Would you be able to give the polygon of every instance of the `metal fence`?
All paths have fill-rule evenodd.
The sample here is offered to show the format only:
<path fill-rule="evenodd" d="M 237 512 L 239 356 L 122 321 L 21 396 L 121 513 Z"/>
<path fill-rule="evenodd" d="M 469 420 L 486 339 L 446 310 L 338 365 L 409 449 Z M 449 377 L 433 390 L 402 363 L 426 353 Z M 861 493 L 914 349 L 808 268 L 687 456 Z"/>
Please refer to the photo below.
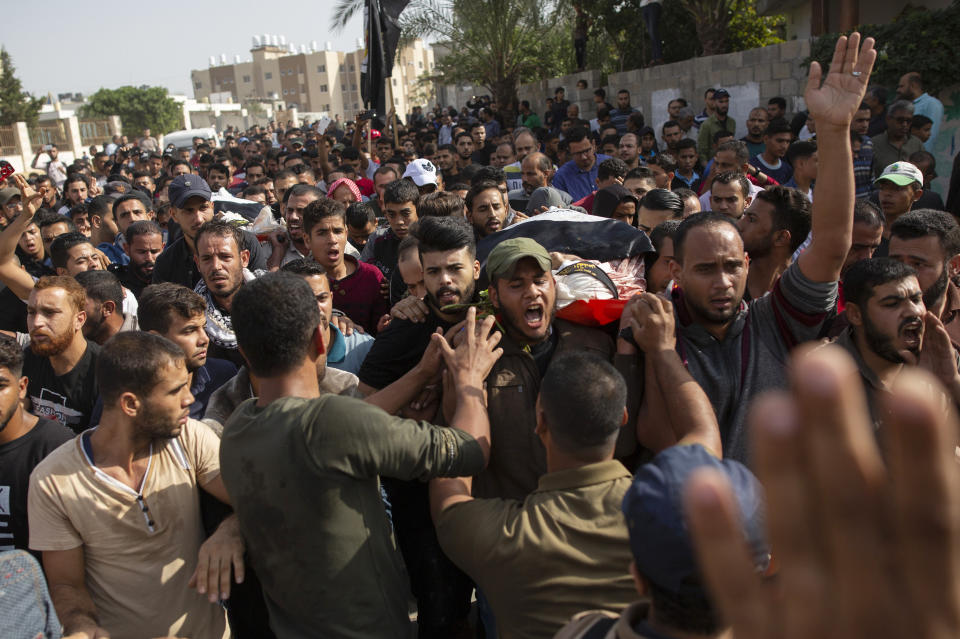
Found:
<path fill-rule="evenodd" d="M 29 136 L 31 145 L 34 149 L 43 145 L 50 144 L 56 145 L 61 148 L 66 148 L 69 144 L 64 122 L 59 120 L 54 122 L 43 123 L 29 129 Z"/>
<path fill-rule="evenodd" d="M 108 119 L 100 119 L 96 120 L 79 120 L 79 129 L 82 142 L 84 148 L 94 145 L 105 145 L 111 142 L 112 137 L 111 133 L 110 122 Z"/>
<path fill-rule="evenodd" d="M 14 130 L 14 126 L 0 126 L 0 155 L 8 156 L 17 154 L 17 148 Z"/>

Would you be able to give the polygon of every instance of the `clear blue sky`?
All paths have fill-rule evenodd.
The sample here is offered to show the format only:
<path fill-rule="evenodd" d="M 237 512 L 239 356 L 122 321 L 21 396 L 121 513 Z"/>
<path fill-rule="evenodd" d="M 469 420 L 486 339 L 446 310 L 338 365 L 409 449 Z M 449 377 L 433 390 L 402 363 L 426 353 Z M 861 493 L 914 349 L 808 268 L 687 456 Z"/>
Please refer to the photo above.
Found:
<path fill-rule="evenodd" d="M 362 17 L 356 16 L 341 33 L 332 33 L 329 16 L 336 4 L 335 0 L 232 0 L 225 2 L 171 0 L 116 3 L 99 0 L 49 0 L 45 2 L 5 2 L 0 20 L 0 43 L 9 52 L 25 90 L 39 96 L 78 91 L 88 95 L 99 89 L 142 84 L 167 87 L 171 92 L 192 96 L 190 70 L 208 67 L 209 56 L 225 53 L 232 64 L 234 53 L 248 59 L 252 34 L 285 34 L 288 43 L 309 45 L 315 39 L 321 48 L 331 41 L 334 50 L 355 51 L 357 38 L 362 37 Z"/>

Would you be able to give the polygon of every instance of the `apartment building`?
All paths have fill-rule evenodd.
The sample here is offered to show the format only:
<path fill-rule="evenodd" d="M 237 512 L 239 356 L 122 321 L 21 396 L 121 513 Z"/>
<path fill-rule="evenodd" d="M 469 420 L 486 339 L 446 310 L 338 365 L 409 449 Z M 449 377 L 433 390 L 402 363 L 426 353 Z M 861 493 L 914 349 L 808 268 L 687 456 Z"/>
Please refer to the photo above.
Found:
<path fill-rule="evenodd" d="M 267 34 L 254 37 L 249 59 L 244 62 L 236 55 L 233 64 L 228 64 L 226 56 L 211 57 L 209 68 L 190 71 L 195 100 L 224 101 L 227 97 L 234 102 L 259 101 L 283 102 L 287 108 L 297 108 L 300 112 L 325 113 L 332 117 L 338 114 L 347 121 L 364 108 L 360 89 L 362 64 L 364 52 L 362 48 L 351 52 L 333 51 L 328 42 L 325 49 L 318 49 L 316 42 L 298 47 L 286 43 L 285 37 Z M 413 106 L 431 104 L 435 95 L 432 83 L 422 80 L 434 70 L 434 52 L 419 39 L 399 50 L 386 96 L 400 115 L 408 114 Z"/>

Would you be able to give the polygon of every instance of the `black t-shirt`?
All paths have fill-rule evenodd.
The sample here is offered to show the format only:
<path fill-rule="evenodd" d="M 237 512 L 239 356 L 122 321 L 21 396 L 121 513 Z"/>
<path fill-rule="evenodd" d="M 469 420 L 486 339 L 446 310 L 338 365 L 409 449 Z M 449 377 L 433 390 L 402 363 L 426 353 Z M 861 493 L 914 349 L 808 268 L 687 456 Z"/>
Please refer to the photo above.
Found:
<path fill-rule="evenodd" d="M 72 370 L 61 376 L 55 374 L 48 358 L 34 355 L 28 346 L 24 352 L 23 375 L 29 378 L 28 393 L 32 406 L 31 412 L 41 417 L 54 420 L 67 426 L 77 434 L 88 428 L 92 412 L 97 398 L 96 363 L 100 353 L 100 345 L 87 341 L 87 350 Z"/>
<path fill-rule="evenodd" d="M 394 319 L 385 330 L 378 334 L 360 369 L 358 376 L 361 382 L 375 389 L 381 389 L 393 383 L 412 369 L 419 361 L 430 342 L 430 335 L 434 333 L 437 327 L 442 327 L 445 331 L 453 325 L 439 319 L 431 312 L 423 323 L 416 323 L 401 319 Z"/>
<path fill-rule="evenodd" d="M 141 280 L 135 275 L 132 266 L 114 263 L 109 265 L 108 270 L 116 275 L 122 286 L 131 291 L 138 300 L 144 288 L 152 283 L 150 282 Z"/>
<path fill-rule="evenodd" d="M 28 550 L 27 498 L 30 474 L 37 465 L 51 452 L 74 437 L 74 432 L 55 421 L 40 418 L 34 428 L 24 435 L 13 441 L 0 445 L 0 552 L 15 549 Z"/>
<path fill-rule="evenodd" d="M 0 330 L 27 333 L 26 314 L 26 303 L 19 299 L 9 288 L 3 287 L 0 291 Z"/>

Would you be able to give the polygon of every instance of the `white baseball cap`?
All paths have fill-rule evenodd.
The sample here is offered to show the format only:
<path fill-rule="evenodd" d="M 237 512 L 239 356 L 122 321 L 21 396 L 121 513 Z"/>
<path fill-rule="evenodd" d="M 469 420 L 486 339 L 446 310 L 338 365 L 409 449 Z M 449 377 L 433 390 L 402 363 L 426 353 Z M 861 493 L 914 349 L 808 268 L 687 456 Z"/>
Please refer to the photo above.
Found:
<path fill-rule="evenodd" d="M 430 184 L 437 185 L 437 170 L 433 163 L 425 159 L 419 159 L 408 164 L 402 177 L 411 179 L 418 187 Z"/>
<path fill-rule="evenodd" d="M 887 165 L 880 176 L 875 180 L 874 184 L 882 180 L 887 180 L 899 186 L 907 186 L 916 182 L 922 185 L 925 181 L 922 172 L 912 163 L 902 161 Z"/>

